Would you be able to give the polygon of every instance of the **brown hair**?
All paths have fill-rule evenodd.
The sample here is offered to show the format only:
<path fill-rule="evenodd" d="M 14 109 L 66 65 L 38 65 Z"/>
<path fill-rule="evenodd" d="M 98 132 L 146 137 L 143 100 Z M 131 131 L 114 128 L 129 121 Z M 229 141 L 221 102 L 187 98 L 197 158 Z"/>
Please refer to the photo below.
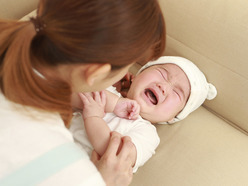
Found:
<path fill-rule="evenodd" d="M 40 0 L 37 17 L 28 21 L 17 22 L 0 20 L 0 87 L 2 92 L 8 99 L 21 104 L 31 106 L 49 111 L 59 112 L 62 116 L 66 125 L 68 125 L 72 113 L 70 103 L 71 88 L 68 84 L 60 79 L 56 79 L 47 77 L 43 78 L 39 76 L 34 72 L 34 68 L 41 66 L 54 67 L 61 64 L 96 63 L 110 63 L 113 69 L 121 68 L 133 62 L 145 63 L 161 56 L 165 47 L 165 26 L 163 17 L 159 6 L 156 0 L 64 0 Z M 38 29 L 36 33 L 35 28 Z"/>

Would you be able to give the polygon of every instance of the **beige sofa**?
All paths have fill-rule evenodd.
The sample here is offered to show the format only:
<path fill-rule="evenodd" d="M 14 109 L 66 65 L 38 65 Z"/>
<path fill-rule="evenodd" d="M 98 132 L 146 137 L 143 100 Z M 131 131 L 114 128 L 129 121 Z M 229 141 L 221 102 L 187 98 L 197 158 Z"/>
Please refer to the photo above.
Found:
<path fill-rule="evenodd" d="M 182 1 L 170 0 L 160 0 L 161 7 L 164 13 L 167 27 L 167 42 L 165 55 L 173 55 L 185 57 L 195 62 L 206 75 L 209 81 L 217 87 L 218 91 L 218 95 L 213 101 L 205 102 L 205 104 L 183 121 L 172 125 L 163 125 L 157 126 L 158 132 L 161 138 L 161 142 L 154 156 L 142 167 L 138 171 L 134 176 L 131 186 L 243 186 L 248 185 L 248 82 L 248 1 L 242 0 L 231 1 L 221 0 L 186 0 Z M 35 9 L 38 0 L 0 0 L 0 17 L 5 18 L 18 19 Z M 131 71 L 136 71 L 139 66 L 134 66 Z"/>

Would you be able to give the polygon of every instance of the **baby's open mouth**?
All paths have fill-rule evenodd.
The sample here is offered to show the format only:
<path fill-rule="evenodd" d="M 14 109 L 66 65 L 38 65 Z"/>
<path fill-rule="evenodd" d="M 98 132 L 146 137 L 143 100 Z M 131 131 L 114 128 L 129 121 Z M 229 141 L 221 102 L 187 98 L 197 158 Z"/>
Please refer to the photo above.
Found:
<path fill-rule="evenodd" d="M 156 96 L 152 90 L 148 89 L 145 90 L 145 95 L 148 97 L 152 104 L 157 105 L 158 101 Z"/>

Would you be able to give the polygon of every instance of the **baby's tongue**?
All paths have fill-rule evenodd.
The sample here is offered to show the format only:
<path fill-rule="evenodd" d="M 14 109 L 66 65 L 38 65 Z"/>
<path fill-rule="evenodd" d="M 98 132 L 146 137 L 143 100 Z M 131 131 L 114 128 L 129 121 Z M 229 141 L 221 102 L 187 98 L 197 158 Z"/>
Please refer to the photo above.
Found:
<path fill-rule="evenodd" d="M 146 90 L 146 92 L 145 93 L 152 103 L 155 105 L 157 104 L 157 99 L 153 92 L 150 90 Z"/>

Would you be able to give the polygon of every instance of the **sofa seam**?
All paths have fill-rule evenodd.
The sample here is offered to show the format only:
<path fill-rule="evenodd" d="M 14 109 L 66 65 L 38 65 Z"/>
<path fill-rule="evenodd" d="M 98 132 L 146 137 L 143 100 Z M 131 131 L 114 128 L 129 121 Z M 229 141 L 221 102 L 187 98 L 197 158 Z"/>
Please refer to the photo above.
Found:
<path fill-rule="evenodd" d="M 242 128 L 233 122 L 227 119 L 218 113 L 208 107 L 204 105 L 202 105 L 203 107 L 211 113 L 213 114 L 219 118 L 224 121 L 237 130 L 248 136 L 248 131 Z"/>

